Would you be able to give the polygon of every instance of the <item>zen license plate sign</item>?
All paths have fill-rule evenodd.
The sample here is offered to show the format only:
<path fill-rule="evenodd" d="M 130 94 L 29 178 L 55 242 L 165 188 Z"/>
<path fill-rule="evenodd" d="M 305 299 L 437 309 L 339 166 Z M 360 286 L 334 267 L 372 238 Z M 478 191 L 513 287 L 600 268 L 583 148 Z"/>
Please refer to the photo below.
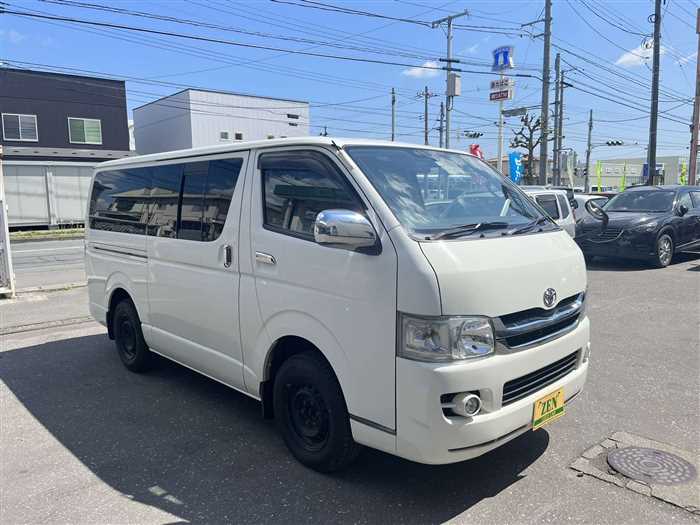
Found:
<path fill-rule="evenodd" d="M 535 401 L 533 412 L 532 429 L 535 430 L 563 416 L 565 412 L 564 390 L 561 388 L 551 393 L 550 393 Z"/>

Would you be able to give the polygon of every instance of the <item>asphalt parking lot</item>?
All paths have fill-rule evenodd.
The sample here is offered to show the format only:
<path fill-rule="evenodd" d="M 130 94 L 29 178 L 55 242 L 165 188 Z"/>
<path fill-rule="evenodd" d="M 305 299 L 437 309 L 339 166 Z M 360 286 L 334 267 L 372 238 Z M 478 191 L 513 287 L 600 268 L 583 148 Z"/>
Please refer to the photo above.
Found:
<path fill-rule="evenodd" d="M 583 451 L 617 431 L 628 432 L 700 454 L 700 257 L 685 257 L 671 267 L 659 271 L 639 265 L 599 261 L 589 268 L 589 314 L 592 325 L 592 358 L 587 387 L 562 418 L 544 429 L 528 433 L 477 460 L 448 466 L 422 466 L 367 449 L 349 470 L 329 477 L 306 469 L 291 458 L 270 421 L 262 420 L 257 402 L 177 365 L 165 362 L 147 376 L 125 371 L 103 329 L 93 321 L 24 331 L 8 329 L 2 309 L 12 309 L 12 319 L 21 320 L 22 301 L 0 307 L 3 332 L 0 348 L 0 523 L 270 523 L 436 523 L 450 521 L 461 523 L 697 523 L 698 516 L 674 506 L 576 473 L 568 467 Z M 53 301 L 85 302 L 85 289 L 46 295 L 47 311 Z M 27 315 L 36 305 L 26 300 Z"/>

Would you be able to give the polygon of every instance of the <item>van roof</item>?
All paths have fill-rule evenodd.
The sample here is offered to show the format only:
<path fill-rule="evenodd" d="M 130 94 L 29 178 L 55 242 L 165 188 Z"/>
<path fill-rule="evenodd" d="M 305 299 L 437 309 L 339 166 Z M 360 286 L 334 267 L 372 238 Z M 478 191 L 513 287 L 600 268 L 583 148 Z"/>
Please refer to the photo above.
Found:
<path fill-rule="evenodd" d="M 562 195 L 567 196 L 566 190 L 556 189 L 543 187 L 533 186 L 520 186 L 520 189 L 529 194 L 558 194 Z"/>
<path fill-rule="evenodd" d="M 153 162 L 206 155 L 211 155 L 255 149 L 284 146 L 328 146 L 340 148 L 353 145 L 399 147 L 406 147 L 437 150 L 437 147 L 414 144 L 371 139 L 353 138 L 341 138 L 317 136 L 310 136 L 306 137 L 294 137 L 274 139 L 266 139 L 254 141 L 244 141 L 208 146 L 135 156 L 101 163 L 97 167 L 98 169 L 119 167 L 138 163 Z M 473 156 L 470 152 L 458 150 L 444 150 L 440 151 L 448 151 Z"/>

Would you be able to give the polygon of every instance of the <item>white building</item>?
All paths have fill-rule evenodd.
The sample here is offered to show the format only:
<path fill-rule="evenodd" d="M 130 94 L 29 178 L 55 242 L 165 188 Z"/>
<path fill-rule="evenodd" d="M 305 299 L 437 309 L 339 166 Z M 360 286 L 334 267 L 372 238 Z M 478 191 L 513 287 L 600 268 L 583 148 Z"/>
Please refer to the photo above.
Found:
<path fill-rule="evenodd" d="M 231 141 L 243 141 L 273 138 L 309 136 L 309 102 L 239 94 L 230 92 L 187 89 L 136 108 L 133 112 L 136 149 L 139 154 L 145 154 L 218 144 Z"/>

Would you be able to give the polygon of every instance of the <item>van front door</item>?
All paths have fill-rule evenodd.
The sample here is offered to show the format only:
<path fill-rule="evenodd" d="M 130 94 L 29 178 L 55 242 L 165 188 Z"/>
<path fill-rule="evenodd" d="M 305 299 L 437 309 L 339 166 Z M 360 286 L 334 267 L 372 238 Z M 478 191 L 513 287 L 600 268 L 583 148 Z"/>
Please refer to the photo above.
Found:
<path fill-rule="evenodd" d="M 326 153 L 319 150 L 292 149 L 259 153 L 252 188 L 251 232 L 252 242 L 250 257 L 260 311 L 270 339 L 275 342 L 284 336 L 302 337 L 318 347 L 333 367 L 344 394 L 351 419 L 390 433 L 395 429 L 395 359 L 397 255 L 391 241 L 370 207 L 364 203 L 340 166 Z M 314 240 L 314 222 L 319 212 L 329 209 L 348 209 L 364 214 L 373 223 L 382 244 L 381 253 L 372 255 L 317 244 Z M 246 368 L 259 369 L 263 367 L 250 362 L 246 352 Z M 246 377 L 247 386 L 258 385 Z"/>
<path fill-rule="evenodd" d="M 238 254 L 239 211 L 248 152 L 237 153 L 216 158 L 189 161 L 155 167 L 152 192 L 154 211 L 149 226 L 148 249 L 149 271 L 148 283 L 151 327 L 150 344 L 156 351 L 236 388 L 243 388 L 238 306 L 239 281 Z"/>

